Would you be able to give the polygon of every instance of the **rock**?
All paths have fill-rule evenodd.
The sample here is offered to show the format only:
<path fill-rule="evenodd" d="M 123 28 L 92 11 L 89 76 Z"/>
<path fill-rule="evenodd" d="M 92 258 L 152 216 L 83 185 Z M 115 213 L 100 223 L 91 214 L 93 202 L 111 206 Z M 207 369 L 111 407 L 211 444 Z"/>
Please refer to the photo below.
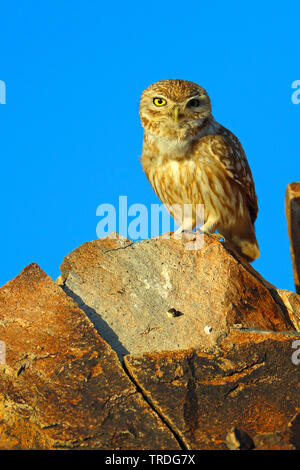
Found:
<path fill-rule="evenodd" d="M 72 297 L 92 321 L 101 335 L 122 358 L 126 354 L 139 354 L 152 351 L 188 349 L 192 347 L 204 349 L 213 347 L 229 333 L 231 325 L 239 324 L 241 328 L 253 328 L 276 331 L 285 331 L 294 329 L 284 304 L 278 305 L 272 294 L 273 286 L 266 283 L 252 267 L 233 252 L 228 244 L 223 244 L 214 237 L 205 236 L 205 244 L 201 250 L 192 251 L 185 249 L 185 241 L 160 237 L 134 243 L 127 239 L 119 239 L 105 238 L 86 243 L 73 251 L 62 261 L 60 281 L 66 293 Z"/>
<path fill-rule="evenodd" d="M 281 300 L 285 307 L 291 321 L 295 327 L 296 331 L 300 331 L 300 295 L 290 291 L 281 289 L 277 289 L 277 292 L 280 297 Z"/>
<path fill-rule="evenodd" d="M 255 441 L 254 445 L 256 450 L 300 450 L 300 413 L 297 413 L 289 423 L 283 431 L 279 432 L 260 434 L 255 437 Z"/>
<path fill-rule="evenodd" d="M 285 200 L 285 207 L 287 222 L 289 238 L 290 238 L 290 249 L 292 261 L 293 271 L 296 289 L 297 293 L 300 294 L 300 182 L 296 183 L 291 183 L 287 186 Z"/>
<path fill-rule="evenodd" d="M 249 450 L 253 448 L 254 447 L 254 443 L 252 439 L 245 431 L 237 429 L 236 427 L 233 427 L 231 431 L 227 434 L 226 439 L 226 444 L 229 450 Z"/>
<path fill-rule="evenodd" d="M 187 250 L 185 241 L 160 237 L 135 243 L 127 239 L 110 237 L 83 244 L 65 258 L 56 284 L 35 264 L 31 264 L 0 290 L 0 449 L 88 449 L 131 450 L 139 449 L 164 450 L 229 449 L 300 449 L 300 333 L 300 296 L 277 288 L 264 279 L 226 243 L 222 243 L 213 236 L 206 236 L 204 246 L 198 251 Z"/>
<path fill-rule="evenodd" d="M 31 264 L 14 279 L 0 289 L 0 339 L 6 343 L 6 363 L 0 365 L 1 376 L 0 387 L 0 449 L 64 449 L 68 448 L 133 449 L 180 449 L 177 439 L 143 397 L 123 370 L 115 353 L 98 334 L 89 320 L 73 300 L 69 297 L 35 264 Z"/>
<path fill-rule="evenodd" d="M 244 447 L 246 434 L 247 448 L 253 440 L 255 449 L 275 446 L 285 448 L 300 448 L 300 430 L 298 413 L 300 400 L 300 365 L 295 365 L 292 360 L 293 342 L 300 339 L 300 334 L 264 331 L 236 330 L 232 329 L 229 335 L 211 353 L 195 349 L 147 353 L 139 356 L 127 355 L 124 360 L 128 372 L 152 405 L 180 438 L 187 449 L 225 449 L 230 445 Z M 241 431 L 239 435 L 232 436 L 233 428 Z"/>

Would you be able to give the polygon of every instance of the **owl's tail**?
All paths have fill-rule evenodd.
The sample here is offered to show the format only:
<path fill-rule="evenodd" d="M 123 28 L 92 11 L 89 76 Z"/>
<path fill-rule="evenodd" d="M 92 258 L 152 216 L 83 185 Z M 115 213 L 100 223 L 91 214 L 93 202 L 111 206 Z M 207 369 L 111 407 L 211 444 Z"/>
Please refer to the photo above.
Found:
<path fill-rule="evenodd" d="M 256 238 L 254 226 L 251 221 L 249 216 L 245 219 L 240 221 L 232 228 L 231 227 L 230 233 L 220 232 L 224 235 L 225 239 L 231 242 L 240 255 L 247 259 L 247 261 L 252 262 L 259 257 L 260 254 L 257 240 Z"/>

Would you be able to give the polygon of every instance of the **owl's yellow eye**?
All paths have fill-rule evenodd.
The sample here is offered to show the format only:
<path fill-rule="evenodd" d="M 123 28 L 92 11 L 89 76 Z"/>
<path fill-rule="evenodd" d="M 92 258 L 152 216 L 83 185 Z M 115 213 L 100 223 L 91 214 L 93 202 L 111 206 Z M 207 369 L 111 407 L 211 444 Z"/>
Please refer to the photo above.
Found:
<path fill-rule="evenodd" d="M 166 100 L 162 98 L 157 97 L 153 99 L 153 102 L 155 106 L 164 106 L 168 103 L 167 102 Z"/>

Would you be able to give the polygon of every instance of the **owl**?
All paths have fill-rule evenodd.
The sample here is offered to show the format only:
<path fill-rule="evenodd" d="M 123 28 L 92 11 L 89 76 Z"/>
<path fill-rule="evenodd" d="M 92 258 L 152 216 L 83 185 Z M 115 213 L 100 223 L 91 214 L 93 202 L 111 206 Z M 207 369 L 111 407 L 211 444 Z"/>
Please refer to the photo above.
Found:
<path fill-rule="evenodd" d="M 259 257 L 259 250 L 254 227 L 258 212 L 257 199 L 253 178 L 244 150 L 236 136 L 216 121 L 212 115 L 210 98 L 205 90 L 196 83 L 179 79 L 169 79 L 156 82 L 143 91 L 140 102 L 139 111 L 141 122 L 144 129 L 144 137 L 141 161 L 143 169 L 156 194 L 180 227 L 177 232 L 193 230 L 199 222 L 197 207 L 200 203 L 204 208 L 204 219 L 201 229 L 205 234 L 213 234 L 217 231 L 219 236 L 231 242 L 236 251 L 251 262 Z M 189 216 L 182 217 L 186 204 L 190 208 Z"/>

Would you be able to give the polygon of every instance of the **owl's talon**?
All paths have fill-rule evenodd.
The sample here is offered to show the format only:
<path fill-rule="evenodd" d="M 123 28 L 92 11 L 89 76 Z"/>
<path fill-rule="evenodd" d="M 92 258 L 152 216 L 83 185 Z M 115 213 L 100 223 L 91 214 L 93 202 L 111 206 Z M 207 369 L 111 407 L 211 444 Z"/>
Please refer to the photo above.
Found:
<path fill-rule="evenodd" d="M 182 239 L 188 241 L 195 240 L 196 238 L 196 234 L 194 231 L 185 229 L 186 230 L 181 230 L 181 228 L 174 232 L 174 238 L 178 239 Z"/>
<path fill-rule="evenodd" d="M 222 242 L 226 241 L 224 236 L 220 234 L 216 233 L 214 234 L 211 235 L 211 236 L 217 239 L 221 242 Z"/>

